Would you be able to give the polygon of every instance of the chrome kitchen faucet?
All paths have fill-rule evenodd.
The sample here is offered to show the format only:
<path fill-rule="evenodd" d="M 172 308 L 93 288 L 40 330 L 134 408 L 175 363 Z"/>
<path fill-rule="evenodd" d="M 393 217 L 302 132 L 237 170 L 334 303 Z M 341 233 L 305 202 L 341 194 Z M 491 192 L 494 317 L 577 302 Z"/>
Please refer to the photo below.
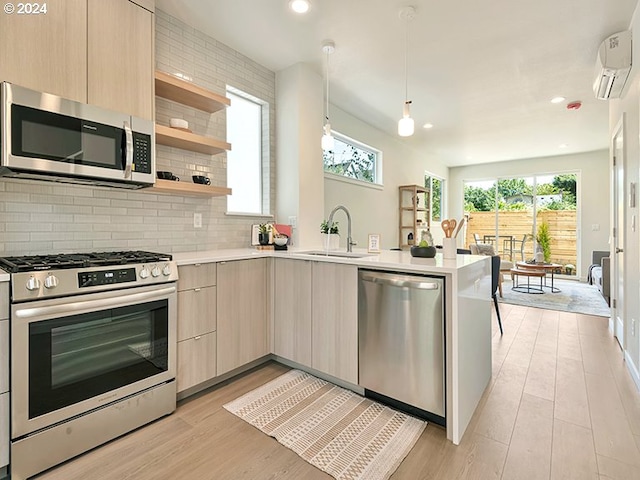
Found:
<path fill-rule="evenodd" d="M 349 212 L 347 208 L 342 205 L 338 205 L 332 210 L 329 216 L 328 221 L 329 229 L 333 222 L 333 217 L 335 213 L 339 210 L 343 210 L 346 214 L 347 218 L 347 252 L 352 252 L 352 246 L 357 244 L 357 242 L 352 241 L 351 232 L 351 217 Z"/>

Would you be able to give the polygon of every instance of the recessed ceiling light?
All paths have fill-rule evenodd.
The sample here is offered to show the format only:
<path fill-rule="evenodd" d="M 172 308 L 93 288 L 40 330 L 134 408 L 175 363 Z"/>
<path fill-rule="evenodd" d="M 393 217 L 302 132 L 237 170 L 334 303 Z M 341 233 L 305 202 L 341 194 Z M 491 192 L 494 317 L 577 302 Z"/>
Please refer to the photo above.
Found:
<path fill-rule="evenodd" d="M 433 128 L 434 125 L 430 123 L 425 123 L 423 126 L 424 129 L 429 129 Z"/>
<path fill-rule="evenodd" d="M 561 103 L 565 101 L 565 97 L 559 96 L 558 96 L 551 99 L 551 103 L 552 103 L 556 104 Z"/>
<path fill-rule="evenodd" d="M 310 6 L 310 2 L 307 0 L 290 0 L 289 5 L 290 9 L 299 14 L 305 13 L 309 10 Z"/>
<path fill-rule="evenodd" d="M 564 148 L 568 148 L 568 144 L 561 144 L 560 143 L 559 148 L 564 149 Z"/>

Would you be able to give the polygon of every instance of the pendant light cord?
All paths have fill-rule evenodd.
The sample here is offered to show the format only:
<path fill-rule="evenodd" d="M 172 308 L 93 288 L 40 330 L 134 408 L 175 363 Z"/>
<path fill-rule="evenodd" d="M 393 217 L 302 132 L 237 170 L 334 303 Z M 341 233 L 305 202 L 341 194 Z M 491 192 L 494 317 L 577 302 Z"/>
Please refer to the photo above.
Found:
<path fill-rule="evenodd" d="M 408 35 L 408 26 L 409 20 L 408 15 L 405 18 L 405 103 L 409 102 L 408 101 Z"/>
<path fill-rule="evenodd" d="M 329 120 L 329 51 L 328 48 L 325 52 L 326 58 L 325 67 L 326 65 L 326 70 L 325 74 L 326 80 L 326 112 L 325 116 L 327 123 Z"/>

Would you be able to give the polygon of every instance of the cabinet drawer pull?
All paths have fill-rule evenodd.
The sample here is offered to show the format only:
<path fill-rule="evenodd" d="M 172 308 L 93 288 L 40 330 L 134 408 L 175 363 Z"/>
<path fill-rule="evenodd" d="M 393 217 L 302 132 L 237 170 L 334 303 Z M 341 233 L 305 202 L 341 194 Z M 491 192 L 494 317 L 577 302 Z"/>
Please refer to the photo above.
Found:
<path fill-rule="evenodd" d="M 195 287 L 194 292 L 200 292 L 201 290 L 201 288 L 196 288 Z"/>
<path fill-rule="evenodd" d="M 194 267 L 199 267 L 203 264 L 199 263 L 196 263 L 195 262 Z"/>
<path fill-rule="evenodd" d="M 201 338 L 201 336 L 199 335 L 197 336 L 196 337 L 195 335 L 194 340 L 200 340 Z"/>

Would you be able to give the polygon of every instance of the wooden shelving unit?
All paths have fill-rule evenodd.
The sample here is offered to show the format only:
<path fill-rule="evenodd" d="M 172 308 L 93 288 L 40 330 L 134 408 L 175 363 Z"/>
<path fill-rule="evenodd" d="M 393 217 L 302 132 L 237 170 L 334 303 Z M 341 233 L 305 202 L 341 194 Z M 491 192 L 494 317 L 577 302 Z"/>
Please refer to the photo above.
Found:
<path fill-rule="evenodd" d="M 210 91 L 174 76 L 160 71 L 155 71 L 155 90 L 156 95 L 206 112 L 213 113 L 230 106 L 230 99 Z"/>
<path fill-rule="evenodd" d="M 405 249 L 418 244 L 423 230 L 430 229 L 430 200 L 429 189 L 416 185 L 404 185 L 399 187 L 399 244 L 400 248 Z M 410 233 L 413 235 L 413 241 L 408 239 Z"/>
<path fill-rule="evenodd" d="M 169 180 L 157 179 L 153 187 L 147 188 L 141 191 L 152 193 L 158 193 L 175 194 L 201 196 L 206 196 L 210 197 L 215 196 L 223 196 L 231 194 L 231 189 L 224 187 L 218 187 L 187 182 L 182 182 Z"/>
<path fill-rule="evenodd" d="M 229 99 L 167 73 L 155 71 L 155 85 L 156 95 L 209 113 L 215 113 L 231 105 Z M 231 150 L 231 144 L 225 141 L 162 125 L 156 123 L 155 128 L 156 143 L 163 145 L 201 153 L 207 155 L 214 155 Z M 157 179 L 153 187 L 147 188 L 143 190 L 150 193 L 159 193 L 204 196 L 218 196 L 229 195 L 233 192 L 228 188 L 185 182 Z"/>
<path fill-rule="evenodd" d="M 156 124 L 156 142 L 163 145 L 197 152 L 210 155 L 215 155 L 231 149 L 231 145 L 226 142 L 212 138 L 165 126 Z"/>

